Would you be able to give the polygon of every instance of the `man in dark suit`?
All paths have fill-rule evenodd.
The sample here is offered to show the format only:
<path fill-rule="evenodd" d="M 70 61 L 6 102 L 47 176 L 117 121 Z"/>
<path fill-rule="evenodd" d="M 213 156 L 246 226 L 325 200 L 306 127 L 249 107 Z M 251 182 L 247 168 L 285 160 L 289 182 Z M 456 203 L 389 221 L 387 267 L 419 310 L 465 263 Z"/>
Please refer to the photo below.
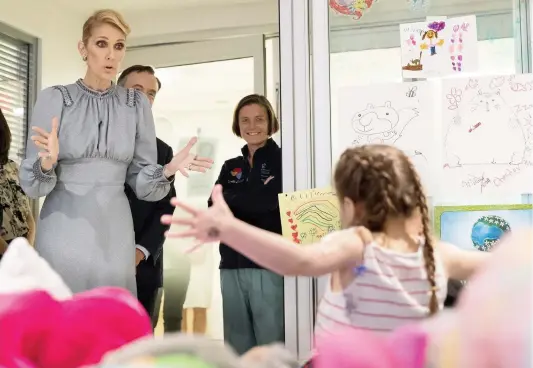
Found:
<path fill-rule="evenodd" d="M 174 210 L 170 203 L 170 198 L 177 196 L 173 185 L 167 196 L 158 202 L 148 202 L 137 199 L 131 188 L 127 184 L 124 188 L 129 200 L 134 224 L 136 247 L 136 259 L 137 271 L 136 275 L 138 299 L 145 308 L 152 319 L 153 327 L 157 323 L 163 280 L 163 245 L 165 238 L 164 234 L 169 227 L 161 224 L 161 216 L 165 214 L 172 214 Z M 156 95 L 161 87 L 161 83 L 155 76 L 154 69 L 149 66 L 135 65 L 123 71 L 118 80 L 117 84 L 128 88 L 135 88 L 145 93 L 152 105 Z M 173 157 L 173 149 L 157 137 L 157 163 L 161 165 L 169 164 Z"/>

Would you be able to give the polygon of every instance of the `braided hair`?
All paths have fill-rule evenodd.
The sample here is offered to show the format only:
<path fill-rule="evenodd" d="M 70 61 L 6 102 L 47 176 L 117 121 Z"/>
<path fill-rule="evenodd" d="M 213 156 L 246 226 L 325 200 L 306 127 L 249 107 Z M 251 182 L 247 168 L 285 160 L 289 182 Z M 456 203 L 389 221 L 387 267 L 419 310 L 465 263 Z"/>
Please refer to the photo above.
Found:
<path fill-rule="evenodd" d="M 349 198 L 355 203 L 361 203 L 364 207 L 364 216 L 357 225 L 364 226 L 372 232 L 383 232 L 386 221 L 395 217 L 402 217 L 409 218 L 419 210 L 422 218 L 422 227 L 425 244 L 423 251 L 424 261 L 430 288 L 429 314 L 433 316 L 438 310 L 437 289 L 435 277 L 436 270 L 434 252 L 434 246 L 431 234 L 429 211 L 426 198 L 420 178 L 408 157 L 400 150 L 392 146 L 377 144 L 372 144 L 347 149 L 341 156 L 337 164 L 334 176 L 335 187 L 339 198 Z"/>

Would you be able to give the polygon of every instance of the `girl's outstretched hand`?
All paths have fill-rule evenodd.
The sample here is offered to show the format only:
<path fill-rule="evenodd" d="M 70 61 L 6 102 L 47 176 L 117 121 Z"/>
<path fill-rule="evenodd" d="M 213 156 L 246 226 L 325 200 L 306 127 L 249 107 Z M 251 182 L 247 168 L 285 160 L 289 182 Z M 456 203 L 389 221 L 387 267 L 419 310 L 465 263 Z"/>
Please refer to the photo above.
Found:
<path fill-rule="evenodd" d="M 188 217 L 172 217 L 172 215 L 164 215 L 161 219 L 162 223 L 168 225 L 174 224 L 187 226 L 185 230 L 178 232 L 167 232 L 166 236 L 170 238 L 184 238 L 193 237 L 198 241 L 196 245 L 187 252 L 191 252 L 204 243 L 213 242 L 220 240 L 221 226 L 226 219 L 233 217 L 232 213 L 224 199 L 221 185 L 217 184 L 213 189 L 211 197 L 213 205 L 205 210 L 196 209 L 175 198 L 172 197 L 171 204 L 182 209 L 192 216 Z"/>

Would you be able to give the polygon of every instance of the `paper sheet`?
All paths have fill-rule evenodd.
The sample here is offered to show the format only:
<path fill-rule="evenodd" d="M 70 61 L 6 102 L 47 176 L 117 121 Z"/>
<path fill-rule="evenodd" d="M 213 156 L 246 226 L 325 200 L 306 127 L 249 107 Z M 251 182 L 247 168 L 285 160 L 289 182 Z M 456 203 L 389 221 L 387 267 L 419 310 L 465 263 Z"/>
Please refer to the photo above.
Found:
<path fill-rule="evenodd" d="M 327 234 L 334 231 L 339 230 L 341 226 L 338 200 L 333 188 L 325 188 L 323 189 L 313 189 L 279 194 L 279 203 L 283 236 L 298 244 L 310 244 L 318 241 Z"/>

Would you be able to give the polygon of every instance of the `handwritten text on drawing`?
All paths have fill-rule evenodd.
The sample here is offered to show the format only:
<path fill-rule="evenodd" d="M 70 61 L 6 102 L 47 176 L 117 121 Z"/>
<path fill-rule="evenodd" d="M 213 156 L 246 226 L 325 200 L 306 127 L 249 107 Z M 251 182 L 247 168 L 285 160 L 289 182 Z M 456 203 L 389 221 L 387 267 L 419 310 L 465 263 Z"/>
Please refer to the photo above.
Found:
<path fill-rule="evenodd" d="M 511 166 L 507 167 L 503 173 L 499 175 L 488 178 L 483 175 L 477 176 L 472 175 L 466 180 L 462 180 L 462 188 L 473 188 L 479 186 L 480 192 L 483 193 L 483 189 L 491 185 L 498 187 L 502 186 L 508 179 L 512 178 L 521 173 L 524 166 L 530 166 L 530 164 L 518 164 L 520 165 Z"/>
<path fill-rule="evenodd" d="M 303 192 L 298 192 L 290 195 L 290 199 L 291 201 L 300 200 L 306 200 L 323 197 L 333 196 L 337 195 L 332 191 L 301 191 Z"/>

